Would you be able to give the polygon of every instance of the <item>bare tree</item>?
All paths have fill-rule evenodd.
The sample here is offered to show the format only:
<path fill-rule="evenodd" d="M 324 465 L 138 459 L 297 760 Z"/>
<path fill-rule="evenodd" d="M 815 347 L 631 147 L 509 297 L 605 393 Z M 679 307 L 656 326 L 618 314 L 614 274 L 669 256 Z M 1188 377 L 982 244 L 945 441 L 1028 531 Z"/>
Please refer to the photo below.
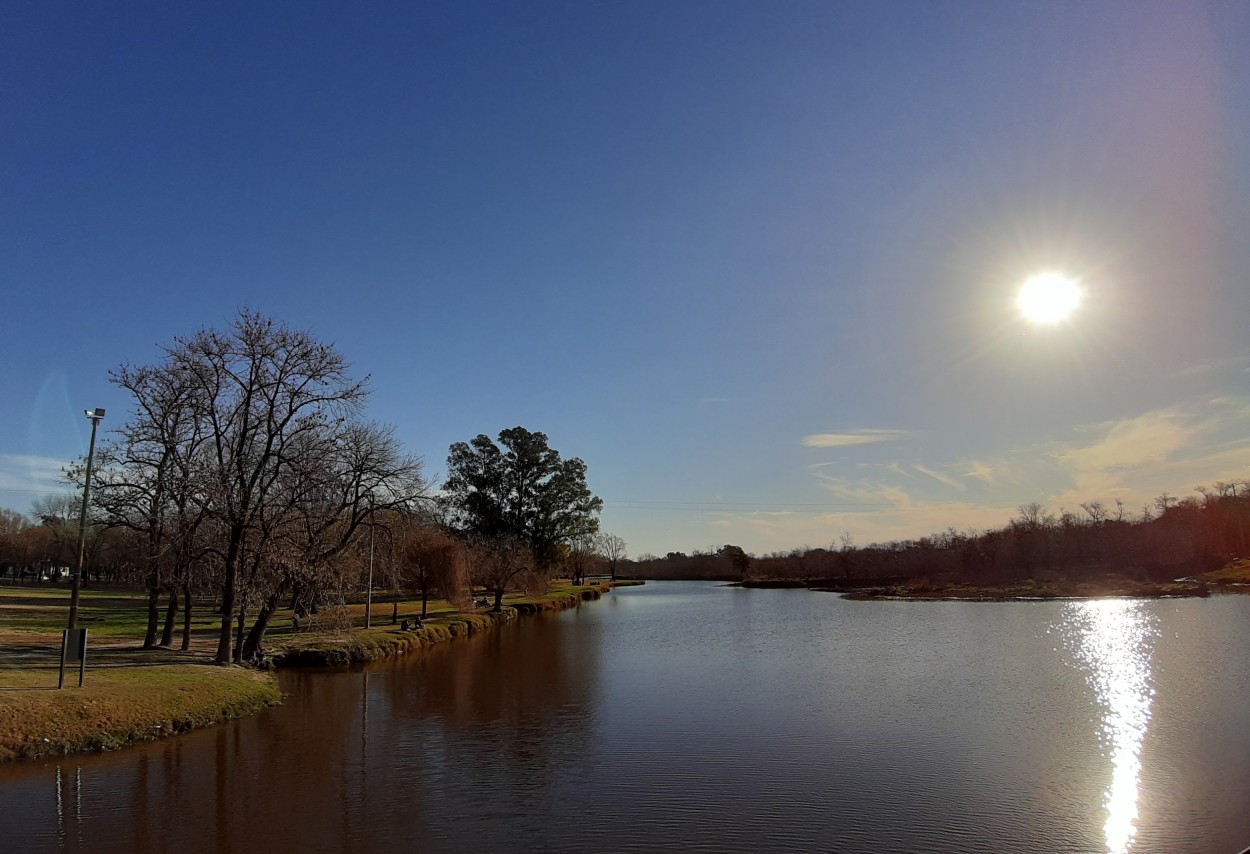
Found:
<path fill-rule="evenodd" d="M 96 504 L 102 511 L 106 525 L 131 531 L 138 537 L 139 560 L 148 594 L 148 625 L 143 645 L 146 649 L 156 645 L 159 618 L 158 599 L 167 590 L 170 597 L 159 645 L 171 646 L 180 591 L 185 597 L 183 647 L 188 648 L 191 600 L 191 569 L 202 549 L 198 535 L 205 517 L 204 503 L 196 501 L 195 469 L 207 437 L 192 398 L 187 376 L 178 370 L 124 365 L 110 373 L 111 382 L 131 393 L 137 414 L 122 424 L 98 452 L 100 462 L 94 473 Z"/>
<path fill-rule="evenodd" d="M 613 533 L 606 532 L 599 535 L 599 552 L 606 562 L 611 578 L 615 581 L 618 564 L 627 557 L 627 544 L 623 538 Z"/>
<path fill-rule="evenodd" d="M 115 487 L 117 517 L 150 534 L 150 559 L 156 572 L 181 542 L 198 544 L 180 556 L 181 564 L 208 563 L 217 566 L 222 621 L 215 660 L 222 664 L 256 655 L 279 596 L 294 588 L 320 584 L 329 559 L 344 551 L 365 520 L 386 508 L 406 504 L 423 491 L 419 460 L 405 455 L 390 431 L 358 420 L 367 395 L 366 381 L 351 378 L 347 362 L 333 347 L 273 319 L 245 309 L 225 332 L 205 329 L 166 348 L 161 363 L 141 368 L 126 366 L 114 373 L 114 381 L 131 391 L 138 405 L 131 421 L 123 428 L 113 460 L 121 473 Z M 257 609 L 250 635 L 243 630 L 250 608 Z"/>
<path fill-rule="evenodd" d="M 42 557 L 59 565 L 73 564 L 78 533 L 78 521 L 81 502 L 79 497 L 67 494 L 46 496 L 33 501 L 31 513 L 46 532 L 47 547 Z M 97 531 L 94 525 L 89 525 L 87 532 L 87 547 L 89 553 L 93 551 L 92 542 Z"/>
<path fill-rule="evenodd" d="M 405 526 L 398 532 L 400 579 L 405 588 L 419 592 L 421 599 L 421 618 L 427 617 L 429 596 L 433 592 L 437 592 L 450 601 L 463 600 L 465 596 L 465 558 L 461 545 L 448 533 L 413 516 L 409 516 L 400 523 Z"/>
<path fill-rule="evenodd" d="M 1017 509 L 1019 514 L 1019 522 L 1024 526 L 1032 529 L 1036 529 L 1045 526 L 1049 517 L 1043 505 L 1037 502 L 1032 502 L 1020 505 Z"/>
<path fill-rule="evenodd" d="M 1080 507 L 1089 515 L 1092 525 L 1099 526 L 1107 521 L 1108 515 L 1106 508 L 1101 501 L 1095 500 L 1081 503 Z"/>
<path fill-rule="evenodd" d="M 515 578 L 524 573 L 534 571 L 533 551 L 527 541 L 514 537 L 498 536 L 480 539 L 469 547 L 470 575 L 473 583 L 486 589 L 493 597 L 493 611 L 498 612 L 502 610 L 503 597 Z"/>
<path fill-rule="evenodd" d="M 0 576 L 12 570 L 15 582 L 17 580 L 19 571 L 26 569 L 29 564 L 26 532 L 34 526 L 23 514 L 4 508 L 0 508 Z"/>
<path fill-rule="evenodd" d="M 1123 523 L 1128 521 L 1129 512 L 1126 505 L 1122 499 L 1116 497 L 1115 502 L 1116 506 L 1115 517 L 1115 521 L 1118 522 Z"/>
<path fill-rule="evenodd" d="M 599 539 L 594 533 L 587 531 L 578 534 L 569 539 L 566 547 L 565 562 L 573 584 L 578 585 L 584 583 L 586 575 L 599 555 Z"/>
<path fill-rule="evenodd" d="M 246 618 L 246 604 L 249 597 L 261 603 L 249 634 L 235 643 L 236 660 L 251 660 L 261 657 L 263 636 L 282 598 L 296 586 L 305 594 L 317 595 L 328 580 L 333 582 L 342 576 L 328 570 L 332 562 L 347 551 L 356 536 L 366 530 L 365 523 L 383 514 L 408 512 L 426 491 L 419 459 L 405 454 L 391 429 L 372 424 L 354 423 L 308 432 L 292 444 L 290 463 L 262 519 L 263 536 L 249 549 L 253 558 L 242 586 L 243 599 L 238 616 L 239 634 Z"/>

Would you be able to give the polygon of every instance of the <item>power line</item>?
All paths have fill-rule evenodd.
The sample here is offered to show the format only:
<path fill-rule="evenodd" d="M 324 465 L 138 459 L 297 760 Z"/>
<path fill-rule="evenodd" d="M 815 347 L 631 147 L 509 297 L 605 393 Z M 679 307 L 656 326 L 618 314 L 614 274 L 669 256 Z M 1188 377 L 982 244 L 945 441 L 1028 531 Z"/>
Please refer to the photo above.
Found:
<path fill-rule="evenodd" d="M 722 501 L 664 500 L 625 499 L 604 499 L 606 504 L 683 505 L 716 506 L 784 506 L 788 507 L 797 506 L 829 507 L 844 506 L 888 506 L 884 502 L 762 502 Z"/>
<path fill-rule="evenodd" d="M 695 511 L 702 512 L 754 510 L 792 510 L 796 512 L 817 512 L 824 510 L 874 509 L 894 506 L 888 503 L 872 502 L 763 502 L 728 501 L 709 502 L 705 501 L 605 499 L 604 505 L 617 510 L 666 511 Z"/>
<path fill-rule="evenodd" d="M 67 487 L 62 490 L 43 490 L 21 489 L 10 489 L 0 488 L 0 494 L 23 495 L 60 495 L 69 494 L 76 491 L 73 487 Z"/>

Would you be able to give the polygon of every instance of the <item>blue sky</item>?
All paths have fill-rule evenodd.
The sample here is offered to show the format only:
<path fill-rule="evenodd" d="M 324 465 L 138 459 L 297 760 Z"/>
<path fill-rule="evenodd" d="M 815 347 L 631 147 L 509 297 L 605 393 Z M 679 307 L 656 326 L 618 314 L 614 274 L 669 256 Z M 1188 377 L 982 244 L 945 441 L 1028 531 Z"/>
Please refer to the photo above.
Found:
<path fill-rule="evenodd" d="M 106 376 L 118 363 L 156 361 L 160 345 L 253 307 L 333 342 L 372 383 L 371 417 L 392 424 L 433 475 L 443 471 L 448 444 L 519 424 L 548 434 L 554 447 L 587 460 L 591 488 L 607 502 L 602 521 L 638 554 L 737 543 L 756 553 L 830 543 L 848 531 L 858 544 L 1005 523 L 1019 504 L 1037 500 L 1055 510 L 1095 499 L 1138 507 L 1157 493 L 1250 476 L 1250 50 L 1250 8 L 1243 3 L 820 3 L 642 2 L 265 3 L 7 3 L 0 12 L 0 256 L 5 324 L 0 339 L 0 504 L 24 511 L 88 441 L 83 407 L 105 406 L 114 427 L 130 407 Z M 1030 274 L 1052 268 L 1080 278 L 1087 296 L 1079 311 L 1057 327 L 1030 326 L 1013 307 L 1016 290 Z"/>

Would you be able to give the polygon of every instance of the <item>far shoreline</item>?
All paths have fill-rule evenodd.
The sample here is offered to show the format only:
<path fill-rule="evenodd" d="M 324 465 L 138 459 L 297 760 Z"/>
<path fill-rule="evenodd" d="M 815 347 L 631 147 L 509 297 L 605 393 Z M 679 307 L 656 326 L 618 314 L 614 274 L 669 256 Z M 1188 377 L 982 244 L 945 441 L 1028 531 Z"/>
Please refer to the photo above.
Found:
<path fill-rule="evenodd" d="M 1250 585 L 1238 578 L 1220 577 L 1222 570 L 1201 576 L 1159 581 L 1117 577 L 1097 579 L 1028 579 L 997 584 L 977 584 L 901 580 L 884 583 L 862 580 L 830 583 L 831 579 L 752 579 L 735 582 L 734 586 L 757 589 L 801 589 L 839 594 L 845 599 L 859 601 L 944 601 L 989 602 L 1077 600 L 1112 598 L 1204 598 L 1221 593 L 1239 594 L 1250 593 Z"/>

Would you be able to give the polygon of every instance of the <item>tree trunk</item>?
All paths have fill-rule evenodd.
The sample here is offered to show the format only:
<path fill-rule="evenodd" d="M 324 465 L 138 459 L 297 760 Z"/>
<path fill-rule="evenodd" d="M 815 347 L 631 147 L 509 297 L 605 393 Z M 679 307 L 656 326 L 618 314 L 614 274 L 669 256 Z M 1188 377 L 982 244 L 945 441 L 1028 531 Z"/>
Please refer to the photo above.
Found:
<path fill-rule="evenodd" d="M 270 597 L 261 608 L 253 625 L 242 645 L 241 657 L 243 661 L 252 662 L 259 661 L 263 653 L 262 645 L 264 635 L 272 617 L 276 610 L 283 591 L 279 590 Z"/>
<path fill-rule="evenodd" d="M 232 659 L 235 664 L 241 663 L 242 655 L 242 647 L 244 639 L 246 613 L 248 605 L 247 596 L 244 595 L 240 606 L 238 610 L 237 623 L 234 642 Z"/>
<path fill-rule="evenodd" d="M 192 600 L 190 584 L 188 580 L 183 587 L 183 623 L 181 647 L 180 648 L 184 651 L 188 650 L 190 646 L 192 618 Z"/>
<path fill-rule="evenodd" d="M 428 586 L 421 587 L 422 598 L 421 617 L 423 621 L 427 616 L 428 594 Z"/>
<path fill-rule="evenodd" d="M 502 612 L 502 601 L 505 593 L 504 589 L 501 587 L 494 590 L 494 606 L 492 610 L 497 613 Z"/>
<path fill-rule="evenodd" d="M 177 586 L 171 586 L 169 603 L 167 607 L 160 646 L 168 648 L 172 645 L 173 636 L 178 609 L 178 604 L 179 598 Z"/>
<path fill-rule="evenodd" d="M 143 645 L 143 649 L 150 649 L 156 646 L 156 640 L 159 623 L 159 598 L 160 592 L 159 585 L 150 579 L 148 587 L 148 623 Z"/>
<path fill-rule="evenodd" d="M 222 587 L 222 597 L 221 622 L 215 663 L 223 665 L 231 663 L 232 622 L 234 615 L 235 587 L 242 532 L 240 530 L 232 533 L 232 537 L 225 560 L 225 574 Z"/>

